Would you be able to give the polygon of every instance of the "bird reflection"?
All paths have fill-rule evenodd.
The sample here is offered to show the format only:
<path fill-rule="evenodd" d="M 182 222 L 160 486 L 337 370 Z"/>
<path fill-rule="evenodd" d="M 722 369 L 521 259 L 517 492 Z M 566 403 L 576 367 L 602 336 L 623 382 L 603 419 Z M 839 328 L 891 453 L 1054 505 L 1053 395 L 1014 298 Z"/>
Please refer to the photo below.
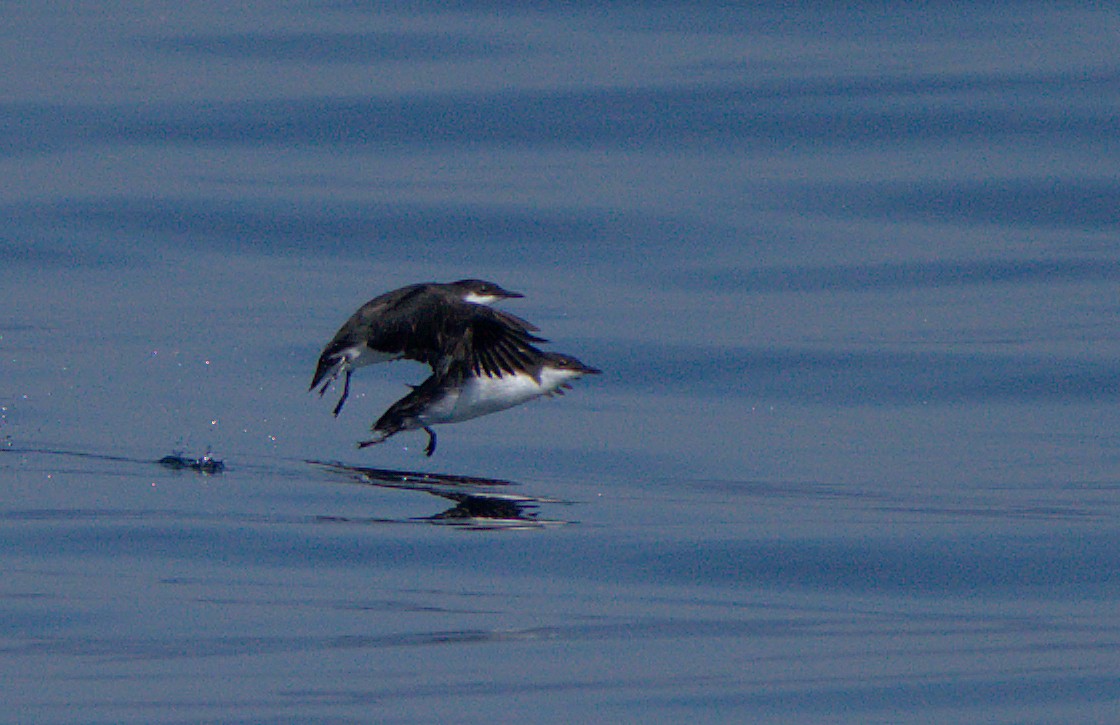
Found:
<path fill-rule="evenodd" d="M 540 516 L 539 503 L 554 501 L 487 489 L 515 486 L 515 482 L 500 479 L 352 466 L 339 463 L 311 461 L 311 463 L 348 475 L 352 481 L 383 488 L 402 489 L 426 493 L 453 502 L 453 506 L 435 515 L 410 518 L 409 521 L 479 530 L 541 528 L 563 525 L 566 521 L 545 519 Z"/>
<path fill-rule="evenodd" d="M 432 494 L 455 502 L 456 505 L 440 513 L 423 519 L 434 524 L 457 526 L 477 530 L 503 528 L 538 528 L 550 525 L 558 525 L 565 522 L 543 520 L 539 517 L 538 504 L 534 501 L 522 499 L 518 500 L 488 495 L 464 494 L 447 492 L 427 491 Z"/>

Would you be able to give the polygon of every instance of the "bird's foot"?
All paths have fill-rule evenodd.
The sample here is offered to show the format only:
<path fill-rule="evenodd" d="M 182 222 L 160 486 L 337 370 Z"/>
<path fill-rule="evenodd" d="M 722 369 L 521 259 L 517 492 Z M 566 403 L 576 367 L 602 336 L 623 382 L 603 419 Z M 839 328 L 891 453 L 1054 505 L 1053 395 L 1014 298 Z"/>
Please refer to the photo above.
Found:
<path fill-rule="evenodd" d="M 342 395 L 333 410 L 333 415 L 337 418 L 341 410 L 349 395 L 351 376 L 351 370 L 347 367 L 345 374 L 343 389 Z"/>

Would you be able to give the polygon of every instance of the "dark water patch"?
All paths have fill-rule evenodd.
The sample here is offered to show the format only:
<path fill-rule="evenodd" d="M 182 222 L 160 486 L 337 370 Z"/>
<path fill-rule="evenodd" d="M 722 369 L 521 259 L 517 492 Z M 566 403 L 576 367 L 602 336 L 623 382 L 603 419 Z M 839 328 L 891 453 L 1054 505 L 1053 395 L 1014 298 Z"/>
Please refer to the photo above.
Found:
<path fill-rule="evenodd" d="M 557 642 L 646 640 L 651 638 L 714 639 L 741 637 L 795 638 L 811 633 L 820 636 L 840 636 L 848 630 L 846 622 L 834 616 L 814 617 L 789 617 L 745 615 L 725 618 L 672 618 L 640 617 L 618 621 L 605 617 L 592 617 L 580 624 L 483 629 L 435 630 L 379 634 L 343 634 L 323 637 L 271 635 L 266 636 L 114 637 L 86 637 L 48 636 L 0 646 L 0 653 L 20 656 L 43 655 L 87 656 L 107 660 L 158 660 L 334 650 L 368 650 L 522 642 Z M 373 609 L 372 614 L 384 614 L 383 610 Z"/>
<path fill-rule="evenodd" d="M 594 350 L 594 359 L 605 371 L 602 384 L 608 387 L 680 394 L 766 400 L 775 399 L 830 405 L 885 405 L 950 404 L 1005 401 L 1103 401 L 1120 399 L 1120 362 L 1043 356 L 890 351 L 841 351 L 787 348 L 735 349 L 674 345 L 643 344 L 639 347 L 606 346 Z"/>
<path fill-rule="evenodd" d="M 7 551 L 35 551 L 38 556 L 90 559 L 101 557 L 210 561 L 294 570 L 305 568 L 360 568 L 369 577 L 380 571 L 446 570 L 531 575 L 546 573 L 551 580 L 606 581 L 676 585 L 794 589 L 939 598 L 993 596 L 1084 599 L 1111 595 L 1120 584 L 1120 542 L 1115 533 L 1077 533 L 1030 537 L 996 534 L 949 539 L 929 537 L 705 541 L 701 538 L 680 542 L 660 540 L 633 544 L 611 538 L 559 536 L 541 537 L 472 536 L 458 539 L 453 547 L 443 538 L 420 538 L 381 527 L 342 528 L 308 518 L 305 522 L 232 523 L 173 520 L 94 520 L 67 527 L 64 533 L 47 526 L 7 527 L 0 531 L 0 541 Z"/>
<path fill-rule="evenodd" d="M 285 64 L 326 63 L 365 64 L 391 62 L 456 61 L 507 56 L 524 52 L 524 44 L 498 38 L 446 31 L 365 31 L 361 32 L 317 31 L 289 31 L 285 32 L 202 33 L 158 38 L 142 38 L 135 41 L 142 47 L 158 51 L 241 59 L 266 60 Z"/>
<path fill-rule="evenodd" d="M 89 144 L 196 144 L 226 146 L 363 146 L 387 148 L 492 145 L 544 148 L 670 148 L 738 145 L 797 149 L 824 144 L 860 144 L 967 138 L 973 142 L 1049 138 L 1059 133 L 1066 142 L 1110 141 L 1120 134 L 1120 120 L 1099 97 L 1116 93 L 1117 71 L 1098 74 L 991 81 L 996 98 L 986 106 L 951 102 L 952 92 L 976 92 L 977 79 L 925 80 L 876 78 L 706 84 L 684 87 L 562 90 L 527 90 L 390 97 L 298 98 L 269 101 L 230 101 L 113 105 L 7 104 L 0 107 L 0 146 L 9 154 L 51 150 Z M 1028 82 L 1046 103 L 1068 99 L 1059 116 L 1023 105 L 1021 85 Z M 951 97 L 922 105 L 908 96 L 924 92 L 944 92 Z M 1014 95 L 1018 103 L 1005 103 L 999 93 Z"/>
<path fill-rule="evenodd" d="M 77 530 L 88 524 L 111 527 L 115 526 L 150 525 L 157 528 L 172 523 L 178 523 L 188 527 L 203 525 L 232 526 L 277 523 L 294 524 L 307 524 L 315 519 L 310 516 L 289 516 L 243 513 L 216 514 L 180 509 L 128 508 L 90 508 L 84 507 L 72 508 L 56 507 L 52 508 L 13 508 L 0 511 L 0 521 L 15 524 L 47 523 L 58 526 L 60 530 L 71 524 L 78 524 L 66 530 Z"/>
<path fill-rule="evenodd" d="M 851 717 L 890 713 L 900 721 L 909 721 L 914 712 L 923 712 L 923 720 L 942 712 L 947 720 L 970 719 L 964 711 L 991 713 L 1009 707 L 1018 709 L 1019 717 L 1012 716 L 1008 721 L 1034 721 L 1036 714 L 1030 709 L 1058 704 L 1110 703 L 1120 699 L 1120 681 L 1115 676 L 1072 673 L 1053 671 L 1028 670 L 993 676 L 954 674 L 950 676 L 914 676 L 893 682 L 845 682 L 839 685 L 816 681 L 787 681 L 761 691 L 715 694 L 707 693 L 692 697 L 683 695 L 661 696 L 653 693 L 643 697 L 643 705 L 669 706 L 693 713 L 701 709 L 711 712 L 712 708 L 740 712 L 745 708 L 754 711 L 798 712 L 802 717 L 815 713 L 825 718 L 840 711 Z"/>
<path fill-rule="evenodd" d="M 0 653 L 23 656 L 44 654 L 94 657 L 106 660 L 158 660 L 301 652 L 311 650 L 368 649 L 478 643 L 510 639 L 502 633 L 483 631 L 443 631 L 437 632 L 394 634 L 376 636 L 346 635 L 325 638 L 269 636 L 233 636 L 166 638 L 45 638 L 32 642 L 0 647 Z"/>
<path fill-rule="evenodd" d="M 988 224 L 1036 229 L 1112 230 L 1120 226 L 1120 180 L 1112 178 L 1076 178 L 1039 177 L 1035 178 L 996 178 L 979 181 L 933 181 L 869 182 L 854 184 L 816 184 L 790 189 L 782 198 L 783 207 L 840 218 L 877 219 L 892 221 L 917 221 L 929 223 Z"/>
<path fill-rule="evenodd" d="M 585 210 L 534 210 L 486 205 L 354 204 L 316 204 L 296 209 L 289 205 L 219 200 L 164 200 L 120 198 L 97 201 L 61 200 L 48 204 L 15 204 L 3 208 L 9 228 L 33 245 L 76 234 L 97 240 L 89 243 L 112 247 L 118 253 L 149 254 L 153 248 L 171 247 L 188 251 L 216 250 L 268 254 L 331 254 L 375 260 L 442 258 L 449 243 L 468 257 L 492 262 L 494 256 L 531 260 L 544 264 L 568 264 L 573 259 L 618 262 L 620 257 L 644 258 L 651 244 L 675 246 L 679 241 L 680 221 L 641 214 L 600 212 Z"/>
<path fill-rule="evenodd" d="M 42 595 L 36 600 L 29 601 L 30 596 L 18 599 L 10 595 L 0 595 L 0 617 L 3 621 L 3 639 L 10 643 L 27 636 L 41 637 L 44 632 L 65 631 L 73 627 L 84 619 L 78 614 L 71 611 L 57 612 L 48 610 L 53 603 L 48 596 Z M 4 645 L 0 644 L 0 653 L 5 651 Z"/>
<path fill-rule="evenodd" d="M 0 320 L 0 334 L 5 333 L 25 333 L 33 331 L 42 331 L 44 328 L 40 326 L 25 323 L 25 322 L 13 320 Z M 0 252 L 0 259 L 2 259 L 2 252 Z"/>
<path fill-rule="evenodd" d="M 1120 280 L 1120 260 L 1101 258 L 1057 258 L 1053 259 L 983 259 L 865 264 L 773 266 L 744 269 L 723 269 L 675 274 L 674 278 L 687 286 L 747 293 L 804 292 L 874 292 L 919 289 L 937 289 L 981 285 L 1069 283 L 1112 281 Z"/>
<path fill-rule="evenodd" d="M 693 548 L 656 543 L 637 549 L 620 548 L 612 570 L 649 581 L 738 584 L 743 585 L 806 588 L 824 591 L 964 597 L 978 596 L 1089 597 L 1106 596 L 1120 585 L 1120 561 L 1115 534 L 1038 538 L 992 536 L 947 540 L 943 539 L 810 541 L 787 540 L 768 543 L 713 543 Z"/>
<path fill-rule="evenodd" d="M 880 2 L 820 2 L 816 0 L 796 0 L 775 5 L 760 3 L 692 2 L 684 6 L 677 0 L 419 0 L 399 0 L 393 9 L 415 13 L 447 12 L 462 13 L 500 13 L 503 17 L 529 15 L 535 18 L 559 18 L 578 30 L 646 32 L 699 33 L 718 36 L 741 35 L 744 42 L 763 44 L 776 38 L 848 40 L 852 37 L 867 41 L 902 43 L 912 39 L 925 43 L 953 43 L 990 37 L 993 32 L 1008 40 L 1030 30 L 1030 25 L 987 6 L 912 3 L 897 5 Z M 332 9 L 365 15 L 385 8 L 381 0 L 332 0 L 323 4 Z M 1075 32 L 1077 25 L 1063 12 L 1044 15 L 1057 31 Z M 1087 7 L 1079 6 L 1078 15 L 1086 15 Z"/>
<path fill-rule="evenodd" d="M 93 268 L 119 268 L 134 263 L 134 256 L 126 254 L 99 244 L 75 244 L 75 238 L 61 239 L 49 233 L 42 235 L 36 234 L 33 240 L 8 226 L 1 234 L 8 239 L 0 237 L 0 261 L 6 270 L 16 267 L 33 267 L 39 269 L 68 269 L 76 267 Z"/>
<path fill-rule="evenodd" d="M 981 504 L 969 502 L 951 504 L 878 505 L 875 509 L 889 513 L 916 513 L 924 515 L 943 515 L 958 518 L 970 518 L 991 519 L 995 521 L 1004 521 L 1016 519 L 1024 520 L 1049 521 L 1066 520 L 1071 522 L 1102 518 L 1107 515 L 1086 506 L 1062 505 L 1034 505 L 1026 503 L 1020 505 L 1008 504 Z"/>

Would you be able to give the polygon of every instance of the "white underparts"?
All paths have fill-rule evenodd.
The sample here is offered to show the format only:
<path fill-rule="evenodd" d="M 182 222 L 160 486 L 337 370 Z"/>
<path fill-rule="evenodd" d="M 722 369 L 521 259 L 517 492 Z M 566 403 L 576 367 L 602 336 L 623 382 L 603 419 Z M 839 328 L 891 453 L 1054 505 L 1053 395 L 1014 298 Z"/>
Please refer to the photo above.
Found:
<path fill-rule="evenodd" d="M 509 374 L 499 377 L 479 376 L 470 378 L 460 389 L 448 391 L 428 405 L 421 417 L 428 424 L 454 423 L 507 409 L 541 396 L 552 394 L 569 381 L 581 375 L 577 371 L 548 368 L 543 368 L 539 382 L 527 373 Z"/>

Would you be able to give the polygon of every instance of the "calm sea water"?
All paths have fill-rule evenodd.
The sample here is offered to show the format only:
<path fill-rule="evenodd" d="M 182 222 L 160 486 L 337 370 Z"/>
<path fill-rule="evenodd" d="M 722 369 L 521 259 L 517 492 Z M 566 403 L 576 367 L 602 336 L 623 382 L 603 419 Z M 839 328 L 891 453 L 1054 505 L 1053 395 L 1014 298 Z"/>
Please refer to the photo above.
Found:
<path fill-rule="evenodd" d="M 1120 18 L 1099 4 L 923 6 L 804 4 L 745 9 L 674 3 L 115 3 L 6 5 L 0 134 L 0 666 L 0 720 L 15 722 L 701 721 L 706 722 L 1112 722 L 1120 711 L 1120 69 L 1116 49 Z M 405 283 L 466 277 L 489 278 L 527 295 L 505 307 L 537 323 L 556 348 L 605 370 L 567 395 L 442 430 L 435 458 L 424 457 L 422 433 L 356 451 L 372 420 L 426 373 L 408 362 L 361 370 L 343 415 L 306 390 L 320 346 L 361 302 Z M 209 452 L 227 467 L 214 476 L 157 464 L 166 455 L 195 459 Z"/>

